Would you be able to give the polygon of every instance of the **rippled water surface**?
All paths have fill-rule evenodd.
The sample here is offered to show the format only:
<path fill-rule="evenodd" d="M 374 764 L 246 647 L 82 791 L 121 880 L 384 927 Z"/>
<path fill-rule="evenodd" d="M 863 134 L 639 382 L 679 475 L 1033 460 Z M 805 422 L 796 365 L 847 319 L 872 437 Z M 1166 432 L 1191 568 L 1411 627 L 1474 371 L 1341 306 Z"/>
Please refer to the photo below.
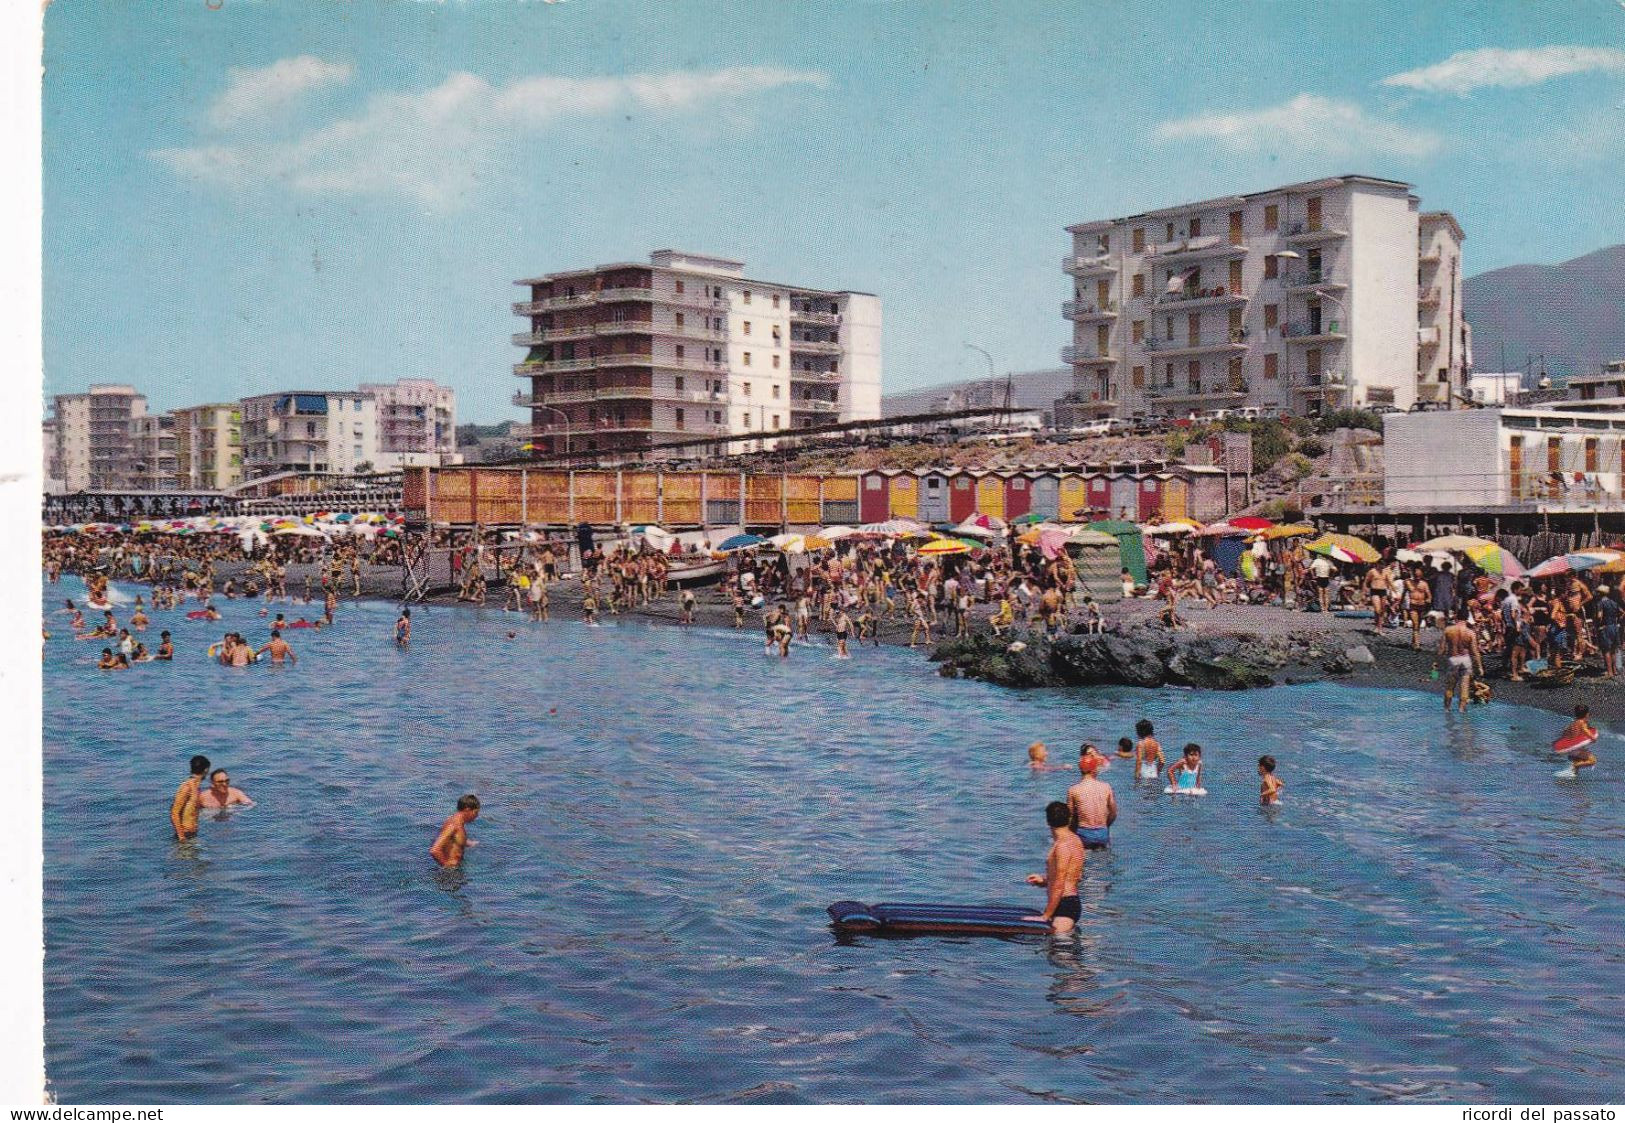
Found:
<path fill-rule="evenodd" d="M 1447 721 L 1432 696 L 1312 686 L 1239 694 L 1099 690 L 1021 693 L 938 678 L 914 652 L 867 649 L 847 663 L 802 647 L 786 662 L 763 658 L 755 634 L 555 623 L 528 627 L 499 611 L 417 610 L 413 651 L 393 650 L 390 605 L 346 606 L 334 631 L 292 633 L 298 668 L 211 666 L 202 650 L 228 626 L 264 642 L 257 606 L 225 601 L 221 625 L 154 615 L 176 633 L 179 661 L 104 675 L 55 613 L 47 649 L 45 861 L 47 1063 L 63 1102 L 218 1101 L 1614 1101 L 1625 1095 L 1625 1034 L 1619 1023 L 1625 902 L 1622 742 L 1606 737 L 1594 777 L 1562 783 L 1545 748 L 1563 723 L 1551 714 L 1497 704 Z M 1109 769 L 1122 809 L 1111 852 L 1089 859 L 1077 939 L 835 939 L 823 908 L 841 897 L 1043 904 L 1022 876 L 1041 868 L 1048 838 L 1041 811 L 1074 777 L 1028 772 L 1023 747 L 1038 737 L 1065 763 L 1083 736 L 1110 743 L 1150 716 L 1165 745 L 1204 744 L 1209 798 L 1176 802 Z M 167 806 L 193 752 L 204 752 L 258 802 L 177 845 L 168 831 Z M 462 791 L 485 801 L 465 870 L 440 872 L 425 851 Z M 1279 758 L 1286 805 L 1259 809 L 1254 762 L 1265 751 Z M 80 586 L 49 589 L 47 608 Z"/>

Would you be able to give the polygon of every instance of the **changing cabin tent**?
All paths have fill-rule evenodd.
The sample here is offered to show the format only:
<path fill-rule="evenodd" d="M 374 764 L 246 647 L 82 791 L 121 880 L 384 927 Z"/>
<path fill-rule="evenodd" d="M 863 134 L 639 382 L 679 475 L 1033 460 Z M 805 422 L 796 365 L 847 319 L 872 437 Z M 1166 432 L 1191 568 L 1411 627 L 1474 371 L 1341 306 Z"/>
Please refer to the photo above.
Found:
<path fill-rule="evenodd" d="M 1014 519 L 1026 514 L 1031 510 L 1032 494 L 1032 474 L 1024 470 L 998 473 L 1004 483 L 1004 509 L 1001 516 L 1008 520 Z"/>
<path fill-rule="evenodd" d="M 922 472 L 919 479 L 918 510 L 917 518 L 922 522 L 929 525 L 951 522 L 949 505 L 950 479 L 948 473 L 938 469 Z"/>
<path fill-rule="evenodd" d="M 988 471 L 978 471 L 973 474 L 976 480 L 976 512 L 993 517 L 1004 518 L 1005 481 L 1001 475 Z"/>
<path fill-rule="evenodd" d="M 1067 549 L 1072 558 L 1079 578 L 1087 592 L 1103 605 L 1121 601 L 1121 587 L 1120 572 L 1123 565 L 1119 539 L 1110 534 L 1081 527 L 1067 543 Z"/>
<path fill-rule="evenodd" d="M 966 520 L 976 513 L 976 476 L 970 472 L 961 470 L 949 478 L 949 513 L 947 521 L 957 524 Z"/>
<path fill-rule="evenodd" d="M 1058 478 L 1058 520 L 1064 523 L 1086 522 L 1090 520 L 1088 494 L 1088 482 L 1082 474 L 1074 472 L 1062 472 Z"/>
<path fill-rule="evenodd" d="M 1110 500 L 1108 518 L 1132 521 L 1138 517 L 1139 503 L 1139 481 L 1136 476 L 1124 474 L 1113 474 L 1111 478 Z"/>
<path fill-rule="evenodd" d="M 860 507 L 859 518 L 862 523 L 876 523 L 883 522 L 890 518 L 889 501 L 889 490 L 890 476 L 885 470 L 876 470 L 863 473 L 860 479 Z"/>
<path fill-rule="evenodd" d="M 1050 521 L 1060 521 L 1062 514 L 1060 506 L 1060 479 L 1058 471 L 1036 470 L 1031 473 L 1031 500 L 1030 511 Z"/>
<path fill-rule="evenodd" d="M 918 477 L 908 471 L 898 471 L 890 476 L 888 509 L 889 517 L 917 518 L 918 508 Z"/>
<path fill-rule="evenodd" d="M 1140 523 L 1153 523 L 1161 521 L 1163 480 L 1161 476 L 1153 474 L 1140 477 L 1138 481 L 1138 509 L 1134 516 Z"/>
<path fill-rule="evenodd" d="M 1110 517 L 1111 512 L 1111 488 L 1112 476 L 1104 470 L 1095 470 L 1086 474 L 1088 518 Z"/>
<path fill-rule="evenodd" d="M 1184 478 L 1174 473 L 1163 474 L 1162 492 L 1162 508 L 1160 520 L 1165 522 L 1173 519 L 1188 517 L 1188 486 Z"/>
<path fill-rule="evenodd" d="M 1142 585 L 1147 582 L 1147 571 L 1141 531 L 1137 524 L 1122 520 L 1110 519 L 1091 523 L 1088 529 L 1110 535 L 1117 540 L 1119 547 L 1119 570 L 1127 568 L 1137 584 Z"/>

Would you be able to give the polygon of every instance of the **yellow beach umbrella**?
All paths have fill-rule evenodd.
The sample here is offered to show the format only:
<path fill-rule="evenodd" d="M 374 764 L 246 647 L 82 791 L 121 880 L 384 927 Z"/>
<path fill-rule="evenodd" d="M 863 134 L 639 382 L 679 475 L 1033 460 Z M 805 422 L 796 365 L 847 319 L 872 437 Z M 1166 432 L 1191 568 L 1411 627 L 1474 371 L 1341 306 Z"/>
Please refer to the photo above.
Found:
<path fill-rule="evenodd" d="M 948 538 L 939 538 L 922 545 L 918 550 L 919 555 L 928 557 L 953 555 L 969 553 L 973 547 L 964 541 Z"/>
<path fill-rule="evenodd" d="M 1268 528 L 1254 535 L 1252 540 L 1272 541 L 1289 538 L 1313 536 L 1318 533 L 1314 527 L 1304 524 L 1288 524 Z"/>
<path fill-rule="evenodd" d="M 1345 534 L 1325 534 L 1305 546 L 1306 551 L 1325 555 L 1339 561 L 1370 564 L 1380 560 L 1380 553 L 1366 541 L 1356 536 Z"/>

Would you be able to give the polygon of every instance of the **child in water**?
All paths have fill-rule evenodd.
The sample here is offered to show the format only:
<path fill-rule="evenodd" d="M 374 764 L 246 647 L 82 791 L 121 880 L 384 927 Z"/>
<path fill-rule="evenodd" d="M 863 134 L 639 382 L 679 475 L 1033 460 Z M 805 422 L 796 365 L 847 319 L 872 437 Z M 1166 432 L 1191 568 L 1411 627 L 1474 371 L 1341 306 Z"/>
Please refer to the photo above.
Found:
<path fill-rule="evenodd" d="M 1062 771 L 1066 770 L 1061 766 L 1053 766 L 1048 763 L 1047 747 L 1042 741 L 1037 741 L 1028 747 L 1029 768 L 1034 772 Z"/>
<path fill-rule="evenodd" d="M 1136 776 L 1142 779 L 1155 779 L 1160 776 L 1165 763 L 1160 744 L 1153 736 L 1153 725 L 1149 720 L 1141 719 L 1136 725 L 1136 734 L 1139 739 L 1136 745 Z"/>
<path fill-rule="evenodd" d="M 1285 784 L 1275 775 L 1276 761 L 1271 755 L 1265 755 L 1259 758 L 1258 771 L 1261 780 L 1260 801 L 1262 806 L 1275 806 L 1280 804 L 1280 794 Z"/>
<path fill-rule="evenodd" d="M 1181 760 L 1177 761 L 1167 772 L 1171 788 L 1186 791 L 1202 790 L 1202 748 L 1193 742 L 1185 746 Z"/>
<path fill-rule="evenodd" d="M 1586 738 L 1594 741 L 1599 732 L 1589 723 L 1589 706 L 1578 703 L 1574 708 L 1574 721 L 1568 725 L 1558 739 L 1558 743 L 1576 738 Z M 1597 764 L 1597 759 L 1589 743 L 1567 751 L 1563 754 L 1569 760 L 1572 771 L 1577 774 L 1581 769 L 1593 767 Z"/>
<path fill-rule="evenodd" d="M 1135 755 L 1134 739 L 1127 737 L 1123 737 L 1119 739 L 1115 756 L 1121 759 L 1132 759 Z"/>

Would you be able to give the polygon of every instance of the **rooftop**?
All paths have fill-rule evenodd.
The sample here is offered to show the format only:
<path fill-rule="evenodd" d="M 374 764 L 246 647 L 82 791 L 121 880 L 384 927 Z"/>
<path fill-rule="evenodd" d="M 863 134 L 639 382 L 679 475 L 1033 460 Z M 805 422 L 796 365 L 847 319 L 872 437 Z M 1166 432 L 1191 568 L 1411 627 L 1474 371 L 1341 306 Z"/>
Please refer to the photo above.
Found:
<path fill-rule="evenodd" d="M 1233 206 L 1251 199 L 1280 194 L 1306 194 L 1330 189 L 1347 184 L 1362 184 L 1409 193 L 1411 185 L 1404 182 L 1354 174 L 1324 178 L 1272 188 L 1247 194 L 1229 195 L 1201 201 L 1186 203 L 1118 218 L 1091 221 L 1065 227 L 1068 233 L 1086 233 L 1137 220 L 1173 217 L 1193 211 Z"/>

